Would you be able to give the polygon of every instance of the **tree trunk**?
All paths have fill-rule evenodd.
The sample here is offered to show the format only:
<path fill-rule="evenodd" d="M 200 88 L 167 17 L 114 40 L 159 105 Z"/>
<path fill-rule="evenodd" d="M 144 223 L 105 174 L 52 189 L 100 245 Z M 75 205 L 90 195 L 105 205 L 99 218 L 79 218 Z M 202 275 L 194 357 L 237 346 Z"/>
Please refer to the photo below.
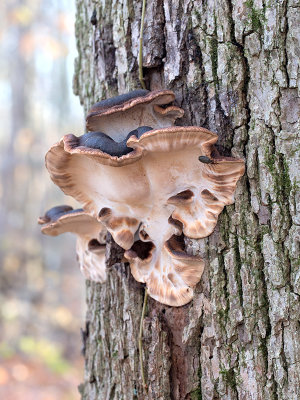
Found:
<path fill-rule="evenodd" d="M 175 92 L 178 105 L 184 108 L 185 116 L 178 124 L 203 126 L 219 134 L 218 150 L 223 154 L 245 158 L 247 167 L 245 175 L 239 182 L 235 196 L 235 204 L 224 209 L 213 235 L 203 240 L 185 240 L 189 250 L 204 257 L 206 262 L 204 274 L 195 291 L 194 300 L 186 306 L 174 308 L 163 305 L 150 298 L 144 325 L 144 361 L 148 392 L 143 394 L 137 340 L 144 293 L 144 287 L 132 278 L 128 264 L 122 263 L 122 252 L 110 238 L 107 247 L 108 279 L 104 285 L 87 282 L 87 330 L 85 352 L 85 381 L 80 387 L 82 399 L 94 400 L 115 399 L 246 399 L 300 399 L 300 337 L 299 314 L 300 278 L 299 269 L 299 196 L 297 178 L 299 167 L 299 146 L 297 139 L 299 100 L 297 94 L 299 75 L 300 2 L 296 0 L 171 0 L 148 0 L 145 19 L 143 61 L 146 84 L 149 89 L 171 89 Z M 74 90 L 87 110 L 95 101 L 141 87 L 138 80 L 138 44 L 141 13 L 141 0 L 77 0 L 76 34 L 79 54 L 75 66 Z"/>

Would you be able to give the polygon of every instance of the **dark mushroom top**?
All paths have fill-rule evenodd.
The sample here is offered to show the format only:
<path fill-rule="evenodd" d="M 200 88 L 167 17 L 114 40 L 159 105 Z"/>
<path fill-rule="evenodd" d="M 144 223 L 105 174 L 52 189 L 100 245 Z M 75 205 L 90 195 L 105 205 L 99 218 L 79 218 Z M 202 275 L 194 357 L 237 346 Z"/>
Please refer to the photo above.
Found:
<path fill-rule="evenodd" d="M 56 221 L 61 217 L 65 215 L 73 214 L 74 213 L 81 213 L 85 210 L 81 209 L 74 209 L 70 206 L 66 205 L 59 205 L 61 206 L 56 206 L 50 209 L 46 212 L 44 216 L 39 218 L 39 224 L 43 224 Z"/>
<path fill-rule="evenodd" d="M 43 225 L 41 228 L 42 233 L 52 236 L 56 236 L 68 232 L 74 233 L 78 235 L 87 236 L 92 238 L 99 237 L 101 231 L 106 231 L 102 224 L 88 213 L 82 209 L 74 209 L 67 205 L 61 205 L 52 208 L 46 212 L 44 216 L 38 218 L 38 224 Z"/>
<path fill-rule="evenodd" d="M 136 129 L 130 132 L 123 141 L 119 142 L 114 141 L 111 137 L 102 132 L 89 132 L 85 134 L 78 138 L 78 146 L 80 146 L 88 148 L 97 149 L 112 156 L 120 157 L 127 154 L 134 149 L 127 147 L 127 140 L 132 136 L 139 138 L 146 132 L 147 132 L 153 129 L 150 127 L 144 126 Z"/>
<path fill-rule="evenodd" d="M 150 91 L 142 89 L 138 89 L 140 90 L 135 90 L 130 92 L 107 99 L 101 101 L 94 104 L 90 110 L 89 113 L 88 118 L 92 116 L 93 115 L 99 114 L 109 109 L 114 107 L 123 105 L 131 100 L 138 98 L 142 98 L 148 95 Z"/>

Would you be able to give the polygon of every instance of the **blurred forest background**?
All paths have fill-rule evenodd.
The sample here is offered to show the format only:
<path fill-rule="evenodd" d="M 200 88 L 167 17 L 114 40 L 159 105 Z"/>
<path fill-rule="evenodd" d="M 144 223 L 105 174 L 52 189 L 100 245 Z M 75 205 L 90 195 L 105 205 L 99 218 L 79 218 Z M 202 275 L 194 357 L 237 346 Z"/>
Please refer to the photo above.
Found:
<path fill-rule="evenodd" d="M 52 0 L 5 0 L 0 2 L 0 171 L 0 329 L 0 398 L 8 400 L 63 400 L 80 399 L 76 388 L 82 378 L 82 358 L 80 354 L 80 326 L 84 318 L 84 280 L 78 269 L 75 252 L 75 237 L 67 234 L 56 238 L 42 236 L 36 219 L 52 206 L 60 204 L 76 205 L 70 198 L 65 198 L 58 188 L 52 183 L 44 166 L 44 156 L 49 147 L 67 133 L 83 134 L 83 113 L 78 99 L 72 93 L 73 68 L 76 49 L 74 32 L 75 6 L 74 1 Z"/>

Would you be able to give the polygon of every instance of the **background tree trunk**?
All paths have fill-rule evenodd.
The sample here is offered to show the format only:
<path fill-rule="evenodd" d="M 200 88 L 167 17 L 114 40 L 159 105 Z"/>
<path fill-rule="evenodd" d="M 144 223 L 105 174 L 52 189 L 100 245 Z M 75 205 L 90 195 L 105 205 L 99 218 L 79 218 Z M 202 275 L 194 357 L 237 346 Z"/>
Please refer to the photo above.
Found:
<path fill-rule="evenodd" d="M 247 164 L 246 174 L 238 184 L 235 204 L 225 208 L 214 232 L 209 238 L 201 240 L 185 240 L 189 250 L 204 257 L 206 261 L 205 271 L 191 303 L 178 309 L 164 306 L 150 298 L 145 323 L 144 356 L 149 392 L 147 396 L 142 391 L 138 359 L 137 340 L 144 288 L 132 278 L 128 265 L 121 263 L 122 253 L 110 238 L 107 251 L 109 271 L 107 283 L 100 285 L 87 282 L 88 326 L 85 355 L 86 361 L 85 380 L 80 389 L 83 399 L 231 399 L 299 399 L 300 395 L 299 258 L 299 197 L 297 178 L 299 167 L 299 143 L 297 137 L 299 110 L 299 70 L 300 2 L 296 0 L 180 0 L 147 0 L 144 39 L 144 72 L 149 89 L 171 89 L 175 92 L 178 105 L 184 108 L 185 116 L 178 124 L 199 125 L 218 133 L 220 154 L 243 157 Z M 77 31 L 78 56 L 75 69 L 74 89 L 86 110 L 96 101 L 140 87 L 137 77 L 138 42 L 141 13 L 141 0 L 77 0 Z"/>

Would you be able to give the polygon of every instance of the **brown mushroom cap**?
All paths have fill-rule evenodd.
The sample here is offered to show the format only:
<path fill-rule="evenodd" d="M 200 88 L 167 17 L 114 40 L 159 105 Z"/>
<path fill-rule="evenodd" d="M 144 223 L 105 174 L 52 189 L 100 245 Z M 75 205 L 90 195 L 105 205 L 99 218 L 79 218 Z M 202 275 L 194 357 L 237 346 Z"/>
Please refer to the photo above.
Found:
<path fill-rule="evenodd" d="M 38 218 L 38 224 L 43 225 L 41 228 L 41 232 L 47 235 L 52 236 L 56 236 L 68 232 L 74 233 L 80 235 L 84 235 L 97 237 L 101 229 L 101 225 L 97 220 L 82 209 L 75 209 L 75 211 L 72 207 L 65 205 L 54 207 L 47 211 L 44 216 Z"/>
<path fill-rule="evenodd" d="M 76 248 L 80 269 L 86 279 L 92 280 L 98 282 L 103 282 L 106 280 L 105 257 L 105 242 L 106 230 L 100 222 L 82 209 L 74 210 L 72 207 L 63 205 L 54 207 L 46 212 L 45 215 L 38 219 L 38 223 L 42 225 L 41 230 L 44 235 L 57 236 L 63 233 L 69 232 L 77 234 L 77 241 Z"/>
<path fill-rule="evenodd" d="M 234 192 L 237 182 L 244 172 L 244 162 L 240 159 L 213 156 L 215 152 L 213 146 L 217 140 L 217 135 L 203 128 L 197 127 L 170 127 L 148 131 L 139 138 L 131 136 L 126 143 L 134 151 L 118 158 L 105 154 L 99 150 L 75 146 L 70 135 L 66 136 L 57 144 L 52 147 L 46 156 L 46 165 L 54 182 L 67 194 L 72 196 L 82 203 L 84 207 L 104 224 L 117 243 L 125 249 L 130 262 L 133 273 L 138 280 L 146 282 L 150 295 L 167 304 L 182 305 L 189 301 L 192 295 L 192 288 L 200 279 L 203 268 L 203 262 L 186 255 L 178 261 L 168 246 L 170 238 L 174 235 L 180 235 L 181 231 L 187 236 L 193 238 L 202 238 L 211 234 L 217 222 L 218 216 L 225 205 L 232 204 Z M 153 244 L 153 258 L 146 262 L 137 253 L 133 257 L 134 235 L 140 224 L 140 239 Z M 172 274 L 176 271 L 176 289 L 171 287 L 166 275 L 168 265 Z M 199 155 L 209 158 L 213 162 L 209 163 L 199 162 Z M 166 278 L 156 279 L 159 269 L 156 265 L 160 265 L 161 276 Z M 185 271 L 193 271 L 196 283 L 189 274 L 185 275 Z M 170 298 L 170 293 L 177 294 L 177 300 Z M 178 274 L 179 268 L 179 263 L 183 270 Z"/>
<path fill-rule="evenodd" d="M 113 98 L 101 101 L 92 106 L 86 119 L 86 125 L 88 130 L 93 131 L 101 131 L 113 138 L 115 141 L 120 142 L 126 137 L 127 133 L 141 126 L 150 126 L 156 129 L 174 125 L 175 120 L 182 117 L 184 112 L 181 108 L 174 106 L 169 106 L 165 108 L 161 107 L 175 101 L 175 96 L 173 92 L 168 90 L 158 91 L 137 90 Z"/>

